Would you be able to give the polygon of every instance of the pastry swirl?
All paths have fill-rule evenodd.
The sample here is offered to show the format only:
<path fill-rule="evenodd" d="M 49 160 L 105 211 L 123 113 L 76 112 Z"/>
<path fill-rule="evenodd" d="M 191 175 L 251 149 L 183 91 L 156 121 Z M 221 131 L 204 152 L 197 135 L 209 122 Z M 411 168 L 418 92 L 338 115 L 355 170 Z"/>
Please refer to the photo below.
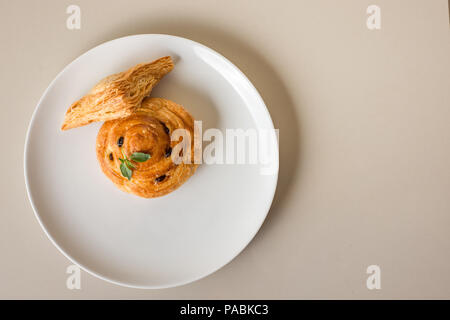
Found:
<path fill-rule="evenodd" d="M 98 133 L 96 145 L 96 154 L 102 170 L 107 177 L 118 187 L 122 190 L 146 198 L 152 198 L 161 196 L 171 192 L 184 183 L 195 171 L 197 166 L 193 161 L 194 135 L 194 122 L 192 116 L 181 106 L 169 100 L 158 98 L 145 98 L 140 106 L 131 116 L 105 122 Z M 190 161 L 184 161 L 178 164 L 173 162 L 172 150 L 177 150 L 176 145 L 181 141 L 171 141 L 170 134 L 177 129 L 185 129 L 190 134 L 191 140 L 190 151 Z M 133 162 L 134 167 L 131 179 L 122 176 L 120 169 L 121 159 L 125 155 L 129 158 L 135 152 L 145 153 L 151 156 L 146 162 Z"/>
<path fill-rule="evenodd" d="M 105 78 L 92 88 L 90 92 L 79 100 L 72 104 L 66 113 L 64 122 L 61 129 L 66 130 L 86 125 L 92 122 L 112 120 L 129 116 L 137 109 L 144 98 L 149 95 L 152 89 L 160 80 L 163 76 L 172 70 L 174 66 L 171 57 L 167 56 L 154 61 L 150 63 L 139 64 L 126 71 L 111 75 Z"/>

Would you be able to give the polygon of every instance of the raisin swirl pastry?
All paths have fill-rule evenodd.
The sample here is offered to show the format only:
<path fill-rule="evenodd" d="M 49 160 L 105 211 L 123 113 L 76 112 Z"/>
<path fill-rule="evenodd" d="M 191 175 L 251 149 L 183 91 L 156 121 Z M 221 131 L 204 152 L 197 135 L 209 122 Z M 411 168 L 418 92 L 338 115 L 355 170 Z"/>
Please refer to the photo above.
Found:
<path fill-rule="evenodd" d="M 139 108 L 129 117 L 105 122 L 98 133 L 96 145 L 96 154 L 102 170 L 107 177 L 118 187 L 122 190 L 146 198 L 154 198 L 170 193 L 184 183 L 195 171 L 197 166 L 194 162 L 194 138 L 193 128 L 194 124 L 192 116 L 181 106 L 169 100 L 158 98 L 145 98 Z M 186 129 L 191 138 L 191 145 L 187 147 L 190 152 L 190 161 L 187 151 L 184 157 L 188 159 L 178 164 L 174 163 L 172 152 L 181 148 L 175 146 L 183 139 L 171 141 L 170 134 L 177 129 Z M 121 174 L 120 165 L 124 155 L 129 158 L 135 152 L 145 153 L 151 156 L 146 162 L 133 162 L 134 167 L 130 180 Z"/>
<path fill-rule="evenodd" d="M 92 88 L 90 92 L 79 100 L 73 103 L 66 112 L 65 119 L 61 128 L 62 130 L 66 130 L 86 125 L 92 122 L 99 121 L 106 121 L 129 116 L 139 107 L 143 98 L 149 95 L 152 89 L 160 80 L 165 75 L 172 70 L 174 66 L 171 57 L 167 56 L 149 63 L 143 63 L 135 66 L 126 71 L 111 75 L 105 78 Z"/>

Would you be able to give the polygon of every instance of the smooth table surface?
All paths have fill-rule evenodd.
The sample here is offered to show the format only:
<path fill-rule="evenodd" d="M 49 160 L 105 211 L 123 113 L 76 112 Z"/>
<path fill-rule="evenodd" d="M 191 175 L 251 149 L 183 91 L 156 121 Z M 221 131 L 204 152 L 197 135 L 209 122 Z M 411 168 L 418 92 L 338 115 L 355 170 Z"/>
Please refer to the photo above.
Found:
<path fill-rule="evenodd" d="M 0 106 L 2 111 L 0 126 L 2 146 L 0 190 L 0 258 L 0 298 L 51 298 L 218 299 L 385 298 L 450 298 L 450 125 L 450 72 L 449 11 L 447 1 L 359 1 L 208 1 L 75 1 L 81 7 L 81 30 L 68 30 L 66 25 L 68 1 L 1 1 L 0 56 L 2 61 Z M 139 33 L 164 33 L 186 37 L 204 44 L 223 54 L 244 72 L 260 92 L 280 133 L 280 174 L 277 192 L 269 215 L 256 237 L 240 255 L 222 269 L 204 279 L 185 286 L 160 290 L 129 289 L 108 283 L 81 272 L 81 290 L 68 290 L 66 268 L 71 264 L 49 241 L 35 218 L 26 195 L 23 174 L 23 151 L 26 131 L 33 111 L 44 90 L 65 65 L 92 47 L 111 39 Z M 371 3 L 381 7 L 381 30 L 368 30 L 366 9 Z M 381 290 L 368 290 L 366 268 L 378 264 L 381 269 Z"/>

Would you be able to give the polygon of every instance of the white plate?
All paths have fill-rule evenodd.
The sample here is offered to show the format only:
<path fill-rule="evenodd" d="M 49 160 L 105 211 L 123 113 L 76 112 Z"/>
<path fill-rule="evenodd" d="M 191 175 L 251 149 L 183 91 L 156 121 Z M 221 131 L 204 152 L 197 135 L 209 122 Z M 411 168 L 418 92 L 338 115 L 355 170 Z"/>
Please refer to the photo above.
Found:
<path fill-rule="evenodd" d="M 141 62 L 150 61 L 169 54 L 175 59 L 175 68 L 154 89 L 152 96 L 170 99 L 186 107 L 196 119 L 203 121 L 203 128 L 240 128 L 273 129 L 272 121 L 264 103 L 254 87 L 240 70 L 218 53 L 200 44 L 183 38 L 165 35 L 148 34 L 125 37 L 102 44 L 86 52 L 66 67 L 49 86 L 39 102 L 31 120 L 25 146 L 25 179 L 29 198 L 37 218 L 49 238 L 65 256 L 88 272 L 100 278 L 120 285 L 143 288 L 163 288 L 185 284 L 201 278 L 217 270 L 233 259 L 252 239 L 262 224 L 270 207 L 276 187 L 278 170 L 278 149 L 276 139 L 272 144 L 272 161 L 276 163 L 276 172 L 271 175 L 261 175 L 261 164 L 231 165 L 201 165 L 194 176 L 173 193 L 157 199 L 144 199 L 120 191 L 103 175 L 96 160 L 95 142 L 100 123 L 62 132 L 60 127 L 68 106 L 83 95 L 98 81 L 107 75 L 121 71 Z"/>

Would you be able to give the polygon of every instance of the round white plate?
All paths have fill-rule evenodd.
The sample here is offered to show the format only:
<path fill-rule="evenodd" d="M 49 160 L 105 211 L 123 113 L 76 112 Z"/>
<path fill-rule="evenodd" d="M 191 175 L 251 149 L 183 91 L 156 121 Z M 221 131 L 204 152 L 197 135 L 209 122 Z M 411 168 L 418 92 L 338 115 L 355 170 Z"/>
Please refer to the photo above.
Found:
<path fill-rule="evenodd" d="M 107 75 L 122 71 L 138 63 L 150 61 L 166 55 L 172 56 L 175 62 L 175 69 L 162 79 L 153 91 L 152 96 L 170 99 L 184 106 L 197 120 L 203 120 L 203 131 L 209 128 L 227 129 L 273 129 L 273 124 L 266 107 L 258 92 L 241 71 L 220 54 L 200 44 L 183 38 L 166 35 L 149 34 L 125 37 L 104 43 L 86 52 L 66 67 L 48 87 L 38 104 L 29 126 L 25 147 L 24 169 L 28 195 L 37 218 L 49 238 L 65 256 L 88 272 L 102 279 L 121 285 L 143 288 L 163 288 L 185 284 L 201 278 L 217 270 L 233 259 L 252 239 L 262 224 L 270 207 L 276 187 L 278 170 L 278 148 L 276 139 L 272 140 L 271 160 L 277 167 L 273 174 L 260 174 L 263 164 L 201 165 L 194 176 L 178 189 L 170 194 L 157 199 L 145 199 L 120 191 L 101 172 L 95 153 L 95 143 L 100 123 L 62 132 L 60 128 L 66 111 L 70 104 L 88 92 L 92 86 Z"/>

